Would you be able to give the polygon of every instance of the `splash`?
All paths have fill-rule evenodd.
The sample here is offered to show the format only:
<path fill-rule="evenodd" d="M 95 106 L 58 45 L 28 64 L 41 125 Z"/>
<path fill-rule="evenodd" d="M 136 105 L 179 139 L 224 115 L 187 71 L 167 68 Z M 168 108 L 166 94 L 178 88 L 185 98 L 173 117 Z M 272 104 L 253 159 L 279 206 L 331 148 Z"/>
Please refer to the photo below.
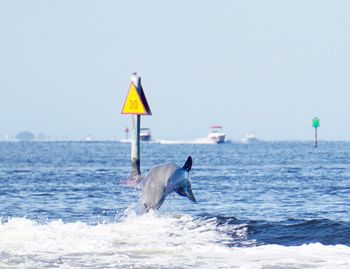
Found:
<path fill-rule="evenodd" d="M 0 268 L 16 267 L 29 268 L 33 267 L 50 268 L 155 268 L 297 268 L 350 268 L 350 248 L 342 245 L 326 246 L 317 243 L 295 247 L 286 247 L 275 245 L 268 245 L 256 247 L 230 248 L 229 243 L 232 239 L 232 234 L 224 231 L 230 227 L 223 227 L 219 229 L 215 219 L 195 219 L 188 215 L 172 216 L 161 216 L 156 212 L 151 212 L 140 216 L 131 210 L 117 222 L 95 225 L 91 225 L 81 222 L 67 223 L 57 220 L 42 224 L 35 221 L 23 218 L 14 218 L 2 223 L 0 227 Z M 246 236 L 246 229 L 236 226 L 236 236 L 242 237 Z"/>

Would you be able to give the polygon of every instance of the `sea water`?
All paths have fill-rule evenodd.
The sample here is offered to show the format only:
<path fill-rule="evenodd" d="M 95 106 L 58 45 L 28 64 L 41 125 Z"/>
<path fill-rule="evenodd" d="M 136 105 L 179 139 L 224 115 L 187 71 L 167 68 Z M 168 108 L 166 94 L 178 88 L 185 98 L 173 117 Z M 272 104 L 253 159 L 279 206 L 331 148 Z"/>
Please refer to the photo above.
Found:
<path fill-rule="evenodd" d="M 114 142 L 34 142 L 28 143 L 0 142 L 0 268 L 250 268 L 254 269 L 339 268 L 350 268 L 350 142 L 329 142 L 321 141 L 318 148 L 314 148 L 312 142 L 274 142 L 207 144 L 175 143 L 141 143 L 141 169 L 143 173 L 159 163 L 174 162 L 182 165 L 190 154 L 194 160 L 190 176 L 194 194 L 198 202 L 194 203 L 176 194 L 169 195 L 160 210 L 141 215 L 139 206 L 140 189 L 128 187 L 125 181 L 130 171 L 130 144 Z"/>

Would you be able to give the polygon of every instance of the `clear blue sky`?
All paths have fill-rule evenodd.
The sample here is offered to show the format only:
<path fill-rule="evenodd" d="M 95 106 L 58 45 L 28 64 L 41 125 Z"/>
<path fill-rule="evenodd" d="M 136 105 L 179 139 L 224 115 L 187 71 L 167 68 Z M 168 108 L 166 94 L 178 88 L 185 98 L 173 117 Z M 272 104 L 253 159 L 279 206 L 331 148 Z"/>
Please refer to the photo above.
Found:
<path fill-rule="evenodd" d="M 131 117 L 120 114 L 128 89 L 132 72 L 137 71 L 142 78 L 142 84 L 153 114 L 142 118 L 143 127 L 151 127 L 155 139 L 194 139 L 206 136 L 208 127 L 213 124 L 222 124 L 229 138 L 239 140 L 246 132 L 254 130 L 258 138 L 270 140 L 306 140 L 314 138 L 310 120 L 316 115 L 321 119 L 320 139 L 335 140 L 350 140 L 350 134 L 350 100 L 350 1 L 205 1 L 201 0 L 153 1 L 73 1 L 34 1 L 0 0 L 0 140 L 4 139 L 7 134 L 14 135 L 22 130 L 47 133 L 54 139 L 83 139 L 89 134 L 96 139 L 124 138 L 124 128 L 131 125 Z"/>

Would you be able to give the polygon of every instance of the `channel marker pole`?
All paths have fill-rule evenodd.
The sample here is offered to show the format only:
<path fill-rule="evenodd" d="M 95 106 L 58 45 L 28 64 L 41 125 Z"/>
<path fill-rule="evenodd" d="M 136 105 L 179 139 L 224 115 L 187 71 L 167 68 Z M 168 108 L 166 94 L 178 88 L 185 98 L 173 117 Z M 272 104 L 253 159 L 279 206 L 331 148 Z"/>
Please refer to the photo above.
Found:
<path fill-rule="evenodd" d="M 131 178 L 137 178 L 141 174 L 140 169 L 140 135 L 141 115 L 150 115 L 152 114 L 145 96 L 141 83 L 141 79 L 136 72 L 132 74 L 131 83 L 128 94 L 124 103 L 121 114 L 132 114 L 132 125 L 131 148 Z"/>
<path fill-rule="evenodd" d="M 131 161 L 132 167 L 131 176 L 138 176 L 141 174 L 140 169 L 140 134 L 141 116 L 139 115 L 132 115 L 132 129 L 131 150 Z M 136 88 L 138 93 L 140 94 L 140 89 L 141 81 L 140 77 L 138 77 L 136 73 L 133 73 L 133 74 L 131 79 Z"/>
<path fill-rule="evenodd" d="M 320 125 L 320 121 L 319 118 L 315 117 L 314 117 L 312 121 L 312 126 L 314 127 L 315 133 L 314 147 L 317 147 L 318 145 L 317 129 Z"/>

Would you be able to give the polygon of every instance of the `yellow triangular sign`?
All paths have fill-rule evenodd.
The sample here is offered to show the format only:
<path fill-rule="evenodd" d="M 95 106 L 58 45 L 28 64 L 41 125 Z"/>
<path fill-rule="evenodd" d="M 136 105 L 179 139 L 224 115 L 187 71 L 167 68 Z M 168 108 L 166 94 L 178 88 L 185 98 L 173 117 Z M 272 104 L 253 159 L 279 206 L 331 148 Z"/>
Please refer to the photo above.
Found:
<path fill-rule="evenodd" d="M 129 91 L 127 96 L 121 113 L 124 114 L 132 114 L 143 115 L 147 115 L 149 114 L 146 110 L 144 105 L 136 88 L 133 82 L 132 82 L 130 86 Z"/>

